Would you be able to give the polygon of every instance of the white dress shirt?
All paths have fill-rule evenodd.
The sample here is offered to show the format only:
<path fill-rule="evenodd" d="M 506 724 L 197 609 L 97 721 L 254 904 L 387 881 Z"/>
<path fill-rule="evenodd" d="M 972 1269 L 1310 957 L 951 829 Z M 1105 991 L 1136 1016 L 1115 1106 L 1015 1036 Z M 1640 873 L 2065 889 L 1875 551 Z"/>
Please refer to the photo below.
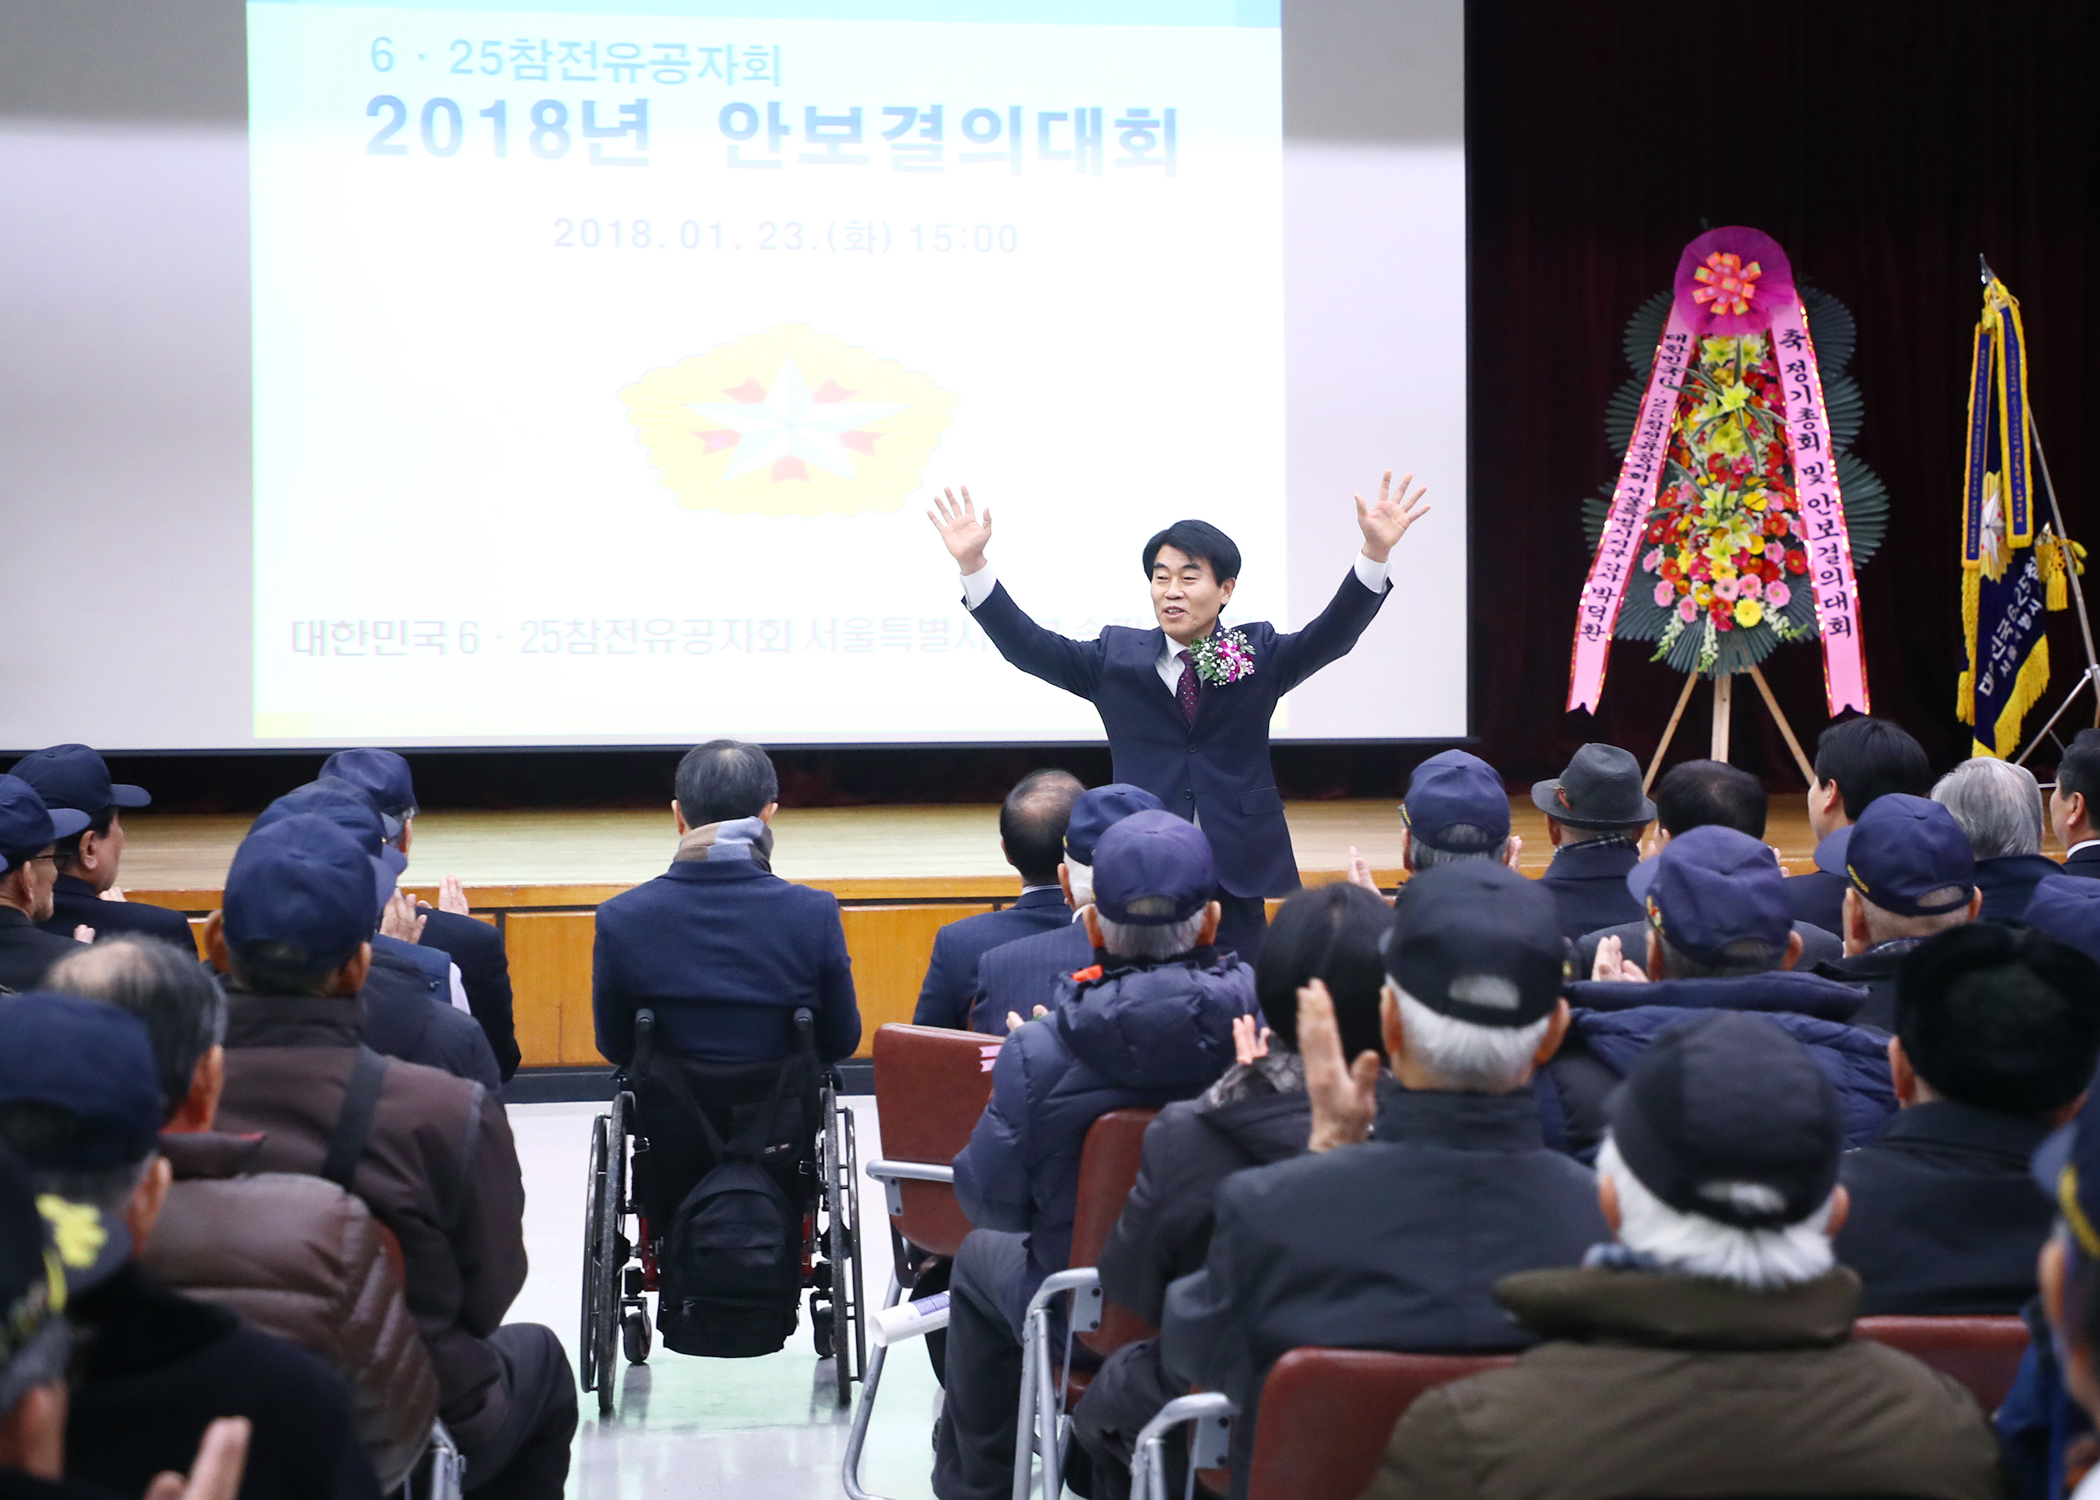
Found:
<path fill-rule="evenodd" d="M 2074 856 L 2081 850 L 2091 847 L 2100 847 L 2100 839 L 2087 839 L 2072 845 L 2067 849 L 2066 858 Z"/>
<path fill-rule="evenodd" d="M 976 571 L 961 576 L 966 607 L 974 612 L 991 595 L 998 582 L 992 566 L 988 561 Z M 1359 551 L 1353 559 L 1354 574 L 1363 586 L 1375 593 L 1384 593 L 1390 585 L 1389 562 L 1375 562 Z M 1170 693 L 1177 693 L 1184 667 L 1178 658 L 1184 648 L 1169 637 L 1164 639 L 1156 667 L 1159 677 Z"/>

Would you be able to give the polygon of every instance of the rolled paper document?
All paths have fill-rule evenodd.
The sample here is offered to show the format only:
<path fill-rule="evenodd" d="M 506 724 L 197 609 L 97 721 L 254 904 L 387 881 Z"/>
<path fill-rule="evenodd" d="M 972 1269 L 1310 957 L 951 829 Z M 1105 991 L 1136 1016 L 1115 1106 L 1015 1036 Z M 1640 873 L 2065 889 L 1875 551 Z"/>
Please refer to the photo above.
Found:
<path fill-rule="evenodd" d="M 949 1316 L 949 1293 L 944 1291 L 919 1300 L 905 1301 L 875 1313 L 869 1321 L 870 1340 L 879 1348 L 946 1328 Z"/>

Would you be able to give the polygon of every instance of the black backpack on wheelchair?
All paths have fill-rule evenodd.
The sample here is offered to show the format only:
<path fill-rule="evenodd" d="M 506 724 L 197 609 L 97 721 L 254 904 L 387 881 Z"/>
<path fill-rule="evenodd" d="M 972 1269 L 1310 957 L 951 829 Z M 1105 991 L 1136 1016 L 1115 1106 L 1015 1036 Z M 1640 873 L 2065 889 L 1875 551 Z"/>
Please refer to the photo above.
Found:
<path fill-rule="evenodd" d="M 681 1186 L 692 1185 L 668 1212 L 659 1269 L 657 1328 L 666 1346 L 677 1353 L 723 1358 L 757 1357 L 779 1351 L 794 1333 L 808 1269 L 804 1262 L 805 1225 L 817 1188 L 810 1147 L 821 1122 L 815 1108 L 820 1077 L 807 1011 L 799 1011 L 797 1050 L 782 1062 L 739 1067 L 707 1067 L 660 1055 L 637 1059 L 636 1094 L 641 1118 L 650 1122 L 649 1149 L 634 1156 L 635 1185 L 643 1201 L 669 1205 Z"/>

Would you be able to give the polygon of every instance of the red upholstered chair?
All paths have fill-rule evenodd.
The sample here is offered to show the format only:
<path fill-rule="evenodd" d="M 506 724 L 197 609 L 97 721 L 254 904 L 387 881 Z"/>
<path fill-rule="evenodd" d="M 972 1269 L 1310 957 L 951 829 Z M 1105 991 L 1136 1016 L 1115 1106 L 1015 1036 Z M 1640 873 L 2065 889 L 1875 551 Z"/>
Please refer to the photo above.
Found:
<path fill-rule="evenodd" d="M 1934 1369 L 1959 1381 L 1968 1389 L 1986 1414 L 1995 1412 L 2010 1391 L 2030 1338 L 2025 1323 L 2016 1316 L 1881 1316 L 1858 1319 L 1854 1336 L 1871 1339 L 1904 1351 Z"/>
<path fill-rule="evenodd" d="M 1070 1264 L 1074 1268 L 1095 1267 L 1136 1180 L 1140 1164 L 1143 1136 L 1158 1110 L 1133 1108 L 1115 1110 L 1098 1118 L 1090 1128 L 1083 1147 Z M 1099 1328 L 1076 1335 L 1092 1353 L 1104 1357 L 1127 1344 L 1157 1335 L 1158 1330 L 1128 1309 L 1104 1298 Z"/>
<path fill-rule="evenodd" d="M 866 1165 L 866 1175 L 884 1185 L 891 1232 L 894 1269 L 883 1307 L 894 1307 L 910 1284 L 912 1265 L 907 1246 L 952 1259 L 971 1227 L 954 1195 L 952 1160 L 966 1145 L 991 1096 L 993 1067 L 1000 1041 L 972 1032 L 891 1023 L 878 1028 L 873 1047 L 875 1087 L 883 1157 Z M 868 1500 L 858 1472 L 887 1350 L 878 1345 L 870 1359 L 842 1464 L 842 1483 L 851 1500 Z"/>

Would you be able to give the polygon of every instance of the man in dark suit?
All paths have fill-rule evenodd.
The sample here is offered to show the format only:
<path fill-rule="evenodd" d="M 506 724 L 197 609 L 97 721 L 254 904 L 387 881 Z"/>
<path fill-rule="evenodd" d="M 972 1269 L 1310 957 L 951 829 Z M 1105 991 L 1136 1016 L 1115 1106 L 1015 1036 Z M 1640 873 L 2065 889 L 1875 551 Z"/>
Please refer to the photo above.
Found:
<path fill-rule="evenodd" d="M 152 799 L 142 787 L 113 783 L 103 757 L 86 745 L 66 744 L 35 751 L 19 760 L 11 771 L 35 787 L 49 809 L 70 809 L 89 816 L 87 828 L 58 842 L 52 916 L 40 924 L 46 931 L 69 939 L 82 924 L 102 935 L 134 931 L 166 941 L 193 955 L 196 950 L 189 923 L 180 913 L 145 903 L 128 902 L 117 884 L 125 837 L 120 811 L 148 806 Z"/>
<path fill-rule="evenodd" d="M 598 1049 L 607 1060 L 623 1066 L 634 1058 L 636 1013 L 650 1007 L 657 1017 L 657 1046 L 667 1054 L 710 1064 L 752 1064 L 786 1057 L 794 1047 L 793 1011 L 804 1006 L 814 1011 L 816 1048 L 827 1063 L 854 1053 L 862 1028 L 837 902 L 830 894 L 789 883 L 770 873 L 771 819 L 778 807 L 778 775 L 762 747 L 718 739 L 690 750 L 676 771 L 674 816 L 681 840 L 668 872 L 611 899 L 597 909 L 592 1006 Z"/>
<path fill-rule="evenodd" d="M 515 1037 L 513 996 L 504 937 L 499 928 L 472 918 L 461 882 L 448 875 L 442 881 L 439 907 L 418 904 L 417 916 L 421 924 L 415 941 L 422 947 L 444 955 L 456 967 L 469 1010 L 485 1034 L 503 1080 L 508 1081 L 516 1071 L 521 1056 Z M 419 811 L 411 770 L 404 757 L 384 749 L 360 748 L 335 753 L 324 764 L 320 775 L 349 781 L 364 791 L 386 821 L 389 843 L 408 859 L 413 841 L 413 823 Z"/>
<path fill-rule="evenodd" d="M 1038 1007 L 1046 1007 L 1056 981 L 1097 961 L 1082 921 L 1070 920 L 1057 927 L 986 950 L 978 962 L 967 1021 L 968 1029 L 1003 1037 L 1010 1029 L 1009 1016 L 1031 1019 Z M 1144 789 L 1122 783 L 1112 783 L 1084 792 L 1072 806 L 1065 833 L 1065 860 L 1058 866 L 1057 877 L 1069 909 L 1075 913 L 1093 902 L 1093 857 L 1101 835 L 1112 825 L 1137 812 L 1160 809 L 1159 800 Z"/>
<path fill-rule="evenodd" d="M 1627 890 L 1626 877 L 1640 860 L 1638 841 L 1642 828 L 1655 816 L 1655 805 L 1643 794 L 1641 766 L 1629 752 L 1614 746 L 1591 742 L 1581 747 L 1560 777 L 1534 783 L 1532 801 L 1546 816 L 1549 837 L 1556 851 L 1540 883 L 1557 899 L 1564 934 L 1572 941 L 1594 931 L 1642 918 L 1642 907 Z"/>
<path fill-rule="evenodd" d="M 962 573 L 965 605 L 1009 663 L 1093 703 L 1107 731 L 1116 779 L 1145 787 L 1169 810 L 1201 825 L 1215 854 L 1224 915 L 1217 944 L 1254 961 L 1266 923 L 1264 898 L 1289 894 L 1299 883 L 1283 803 L 1269 758 L 1269 724 L 1283 694 L 1351 649 L 1389 593 L 1389 557 L 1393 546 L 1426 509 L 1407 493 L 1412 474 L 1393 487 L 1387 474 L 1374 504 L 1356 498 L 1362 551 L 1329 605 L 1301 631 L 1287 634 L 1262 621 L 1220 632 L 1220 615 L 1232 596 L 1241 564 L 1238 549 L 1223 532 L 1203 521 L 1184 520 L 1151 537 L 1142 555 L 1158 626 L 1148 631 L 1108 625 L 1095 640 L 1075 641 L 1038 626 L 1007 593 L 984 558 L 992 516 L 977 513 L 967 491 L 937 499 L 932 518 Z"/>
<path fill-rule="evenodd" d="M 2067 851 L 2062 873 L 2089 878 L 2100 878 L 2100 828 L 2094 823 L 2095 797 L 2100 797 L 2100 729 L 2081 729 L 2063 754 L 2049 801 L 2050 822 Z"/>
<path fill-rule="evenodd" d="M 1822 845 L 1840 831 L 1854 824 L 1877 797 L 1892 792 L 1929 798 L 1933 779 L 1926 753 L 1914 738 L 1892 722 L 1858 716 L 1828 727 L 1819 737 L 1813 765 L 1814 779 L 1806 798 L 1811 829 L 1818 841 L 1815 870 L 1788 879 L 1787 892 L 1795 918 L 1833 932 L 1842 932 L 1842 909 L 1847 883 L 1841 872 L 1834 875 Z"/>
<path fill-rule="evenodd" d="M 2100 964 L 2045 933 L 1971 923 L 1928 939 L 1902 963 L 1889 1057 L 1901 1110 L 1878 1140 L 1842 1158 L 1841 1172 L 1852 1210 L 1834 1243 L 1839 1259 L 1861 1275 L 1861 1314 L 2014 1315 L 2036 1293 L 2036 1260 L 2059 1212 L 2030 1175 L 2030 1158 L 2051 1132 L 2075 1114 L 2100 1054 Z"/>
<path fill-rule="evenodd" d="M 1024 887 L 1018 900 L 1006 908 L 970 916 L 939 929 L 913 1017 L 913 1024 L 966 1030 L 979 959 L 986 951 L 1017 939 L 1070 926 L 1073 914 L 1058 880 L 1057 867 L 1072 806 L 1084 788 L 1077 778 L 1061 770 L 1047 769 L 1029 773 L 1008 793 L 1000 812 L 1001 851 L 1020 876 Z"/>
<path fill-rule="evenodd" d="M 0 775 L 0 990 L 24 992 L 36 989 L 50 965 L 79 948 L 77 941 L 43 931 L 36 925 L 51 916 L 57 839 L 79 833 L 89 823 L 86 815 L 70 809 L 48 810 L 32 785 L 13 775 Z"/>

